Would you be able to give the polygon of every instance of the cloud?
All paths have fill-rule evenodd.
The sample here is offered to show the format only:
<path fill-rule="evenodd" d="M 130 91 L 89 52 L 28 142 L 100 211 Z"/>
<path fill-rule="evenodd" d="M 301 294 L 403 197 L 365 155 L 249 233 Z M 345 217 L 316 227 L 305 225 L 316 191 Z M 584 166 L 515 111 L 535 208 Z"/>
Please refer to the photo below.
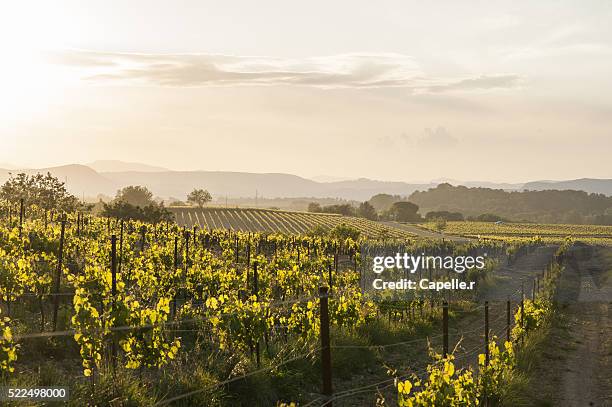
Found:
<path fill-rule="evenodd" d="M 416 148 L 424 150 L 444 150 L 456 147 L 459 143 L 458 139 L 450 134 L 445 127 L 438 126 L 435 128 L 425 128 L 421 135 L 411 135 L 405 132 L 401 133 L 398 137 L 394 139 L 389 138 L 385 139 L 391 144 L 391 142 L 397 140 L 407 145 L 412 148 Z M 383 141 L 382 136 L 377 140 Z"/>
<path fill-rule="evenodd" d="M 78 67 L 107 67 L 116 65 L 111 58 L 107 58 L 107 54 L 88 52 L 49 52 L 47 55 L 47 60 L 52 63 Z"/>
<path fill-rule="evenodd" d="M 415 94 L 494 89 L 515 87 L 519 79 L 517 75 L 486 75 L 464 78 L 436 78 L 427 76 L 411 56 L 391 53 L 367 54 L 344 54 L 324 57 L 298 58 L 285 58 L 250 56 L 233 56 L 210 54 L 149 54 L 100 52 L 73 50 L 54 54 L 50 60 L 58 64 L 79 68 L 85 72 L 84 79 L 95 82 L 117 81 L 129 84 L 141 84 L 178 87 L 195 87 L 233 85 L 293 85 L 326 88 L 405 88 Z"/>
<path fill-rule="evenodd" d="M 429 148 L 433 149 L 444 148 L 450 148 L 456 146 L 458 143 L 458 139 L 451 135 L 444 127 L 439 126 L 434 129 L 430 128 L 426 128 L 423 135 L 416 140 L 417 145 L 421 147 Z"/>
<path fill-rule="evenodd" d="M 494 75 L 488 76 L 484 75 L 477 77 L 459 80 L 443 85 L 430 86 L 429 91 L 434 93 L 451 91 L 472 90 L 502 89 L 507 88 L 514 88 L 518 86 L 520 82 L 520 76 L 509 74 L 503 74 L 501 75 Z"/>

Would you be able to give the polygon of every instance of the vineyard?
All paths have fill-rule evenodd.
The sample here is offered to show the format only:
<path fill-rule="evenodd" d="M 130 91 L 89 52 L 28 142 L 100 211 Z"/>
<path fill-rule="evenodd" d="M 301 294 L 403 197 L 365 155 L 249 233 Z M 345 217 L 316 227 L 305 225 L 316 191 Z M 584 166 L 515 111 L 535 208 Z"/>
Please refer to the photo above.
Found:
<path fill-rule="evenodd" d="M 296 235 L 308 233 L 317 227 L 331 229 L 343 223 L 358 229 L 365 237 L 376 238 L 383 236 L 393 238 L 409 238 L 415 236 L 410 233 L 363 218 L 345 216 L 334 214 L 284 211 L 269 209 L 245 208 L 228 208 L 216 207 L 198 208 L 170 207 L 179 226 L 191 228 L 195 225 L 208 229 L 224 229 L 245 232 L 266 232 L 281 233 L 289 235 Z"/>
<path fill-rule="evenodd" d="M 488 239 L 509 240 L 540 238 L 546 242 L 557 243 L 561 243 L 567 238 L 583 241 L 594 244 L 612 245 L 612 226 L 588 225 L 558 224 L 504 223 L 484 222 L 450 221 L 445 224 L 444 232 L 453 235 L 458 235 L 467 237 Z M 436 230 L 436 225 L 432 223 L 427 223 L 422 226 L 430 230 Z"/>
<path fill-rule="evenodd" d="M 483 275 L 462 274 L 461 280 L 483 280 L 501 264 L 537 256 L 531 302 L 525 298 L 525 287 L 513 286 L 506 302 L 482 303 L 478 293 L 445 295 L 430 290 L 399 298 L 373 298 L 362 292 L 363 262 L 361 246 L 366 241 L 343 240 L 292 233 L 245 233 L 222 223 L 209 230 L 208 219 L 187 214 L 189 228 L 166 223 L 150 224 L 95 217 L 78 213 L 58 214 L 33 207 L 4 205 L 0 210 L 0 294 L 2 301 L 0 352 L 1 385 L 70 385 L 72 405 L 298 405 L 302 406 L 371 405 L 381 396 L 401 405 L 474 405 L 484 398 L 495 400 L 504 377 L 513 369 L 514 347 L 526 330 L 535 329 L 547 310 L 549 297 L 560 267 L 538 241 L 509 246 L 495 241 L 461 244 L 438 240 L 397 240 L 406 250 L 443 255 L 489 253 L 491 258 Z M 249 211 L 254 220 L 272 225 L 273 216 Z M 446 276 L 427 269 L 430 275 L 442 279 Z M 504 337 L 509 341 L 500 349 L 497 344 Z M 449 404 L 453 400 L 464 400 L 464 404 Z M 422 355 L 432 352 L 433 360 Z"/>

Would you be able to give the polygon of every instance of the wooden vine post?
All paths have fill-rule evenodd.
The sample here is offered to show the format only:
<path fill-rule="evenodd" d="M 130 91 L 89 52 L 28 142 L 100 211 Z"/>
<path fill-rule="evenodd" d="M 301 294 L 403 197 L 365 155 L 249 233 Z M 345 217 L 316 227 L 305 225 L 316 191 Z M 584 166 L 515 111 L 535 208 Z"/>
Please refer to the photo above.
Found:
<path fill-rule="evenodd" d="M 485 342 L 485 366 L 489 365 L 490 358 L 489 349 L 489 306 L 488 301 L 485 301 L 485 305 L 484 309 L 485 315 L 485 330 L 484 334 Z"/>
<path fill-rule="evenodd" d="M 449 319 L 448 312 L 449 306 L 448 302 L 444 301 L 443 304 L 443 356 L 445 359 L 448 355 L 449 349 Z"/>
<path fill-rule="evenodd" d="M 59 303 L 59 294 L 60 289 L 62 268 L 63 255 L 65 232 L 66 220 L 62 218 L 61 223 L 60 240 L 58 256 L 58 262 L 55 279 L 54 290 L 54 298 L 53 321 L 53 331 L 56 331 L 57 327 L 57 322 Z"/>
<path fill-rule="evenodd" d="M 258 290 L 259 286 L 258 277 L 258 265 L 257 261 L 253 261 L 253 282 L 252 293 L 255 297 L 257 302 L 258 298 Z M 256 338 L 255 347 L 256 359 L 257 367 L 259 368 L 261 364 L 260 353 L 260 338 L 258 337 Z"/>
<path fill-rule="evenodd" d="M 111 285 L 111 311 L 114 315 L 115 309 L 116 297 L 117 293 L 116 289 L 117 285 L 117 240 L 116 235 L 113 234 L 111 237 L 111 278 L 112 276 Z M 112 336 L 111 350 L 112 366 L 114 372 L 116 368 L 117 355 L 117 351 L 116 340 L 114 333 Z"/>
<path fill-rule="evenodd" d="M 327 397 L 327 401 L 323 402 L 322 406 L 332 407 L 332 403 L 331 398 L 333 394 L 332 379 L 331 349 L 330 344 L 330 332 L 328 300 L 329 295 L 327 287 L 323 286 L 319 288 L 320 306 L 320 327 L 322 374 L 322 393 Z"/>
<path fill-rule="evenodd" d="M 20 200 L 20 204 L 19 223 L 19 236 L 21 239 L 22 235 L 23 226 L 24 210 L 24 200 L 22 197 Z"/>
<path fill-rule="evenodd" d="M 508 299 L 506 303 L 506 339 L 509 343 L 511 339 L 511 303 L 509 299 Z"/>

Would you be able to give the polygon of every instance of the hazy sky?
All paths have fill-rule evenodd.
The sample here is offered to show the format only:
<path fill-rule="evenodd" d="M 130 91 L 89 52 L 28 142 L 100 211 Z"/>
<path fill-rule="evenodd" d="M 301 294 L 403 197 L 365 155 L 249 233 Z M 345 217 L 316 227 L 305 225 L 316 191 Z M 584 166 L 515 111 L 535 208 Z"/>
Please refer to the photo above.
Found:
<path fill-rule="evenodd" d="M 176 169 L 225 170 L 292 173 L 305 176 L 323 175 L 413 181 L 444 177 L 467 180 L 515 181 L 588 177 L 612 178 L 612 1 L 463 1 L 459 2 L 361 1 L 105 1 L 4 2 L 0 9 L 0 162 L 35 167 L 109 159 L 144 162 Z"/>

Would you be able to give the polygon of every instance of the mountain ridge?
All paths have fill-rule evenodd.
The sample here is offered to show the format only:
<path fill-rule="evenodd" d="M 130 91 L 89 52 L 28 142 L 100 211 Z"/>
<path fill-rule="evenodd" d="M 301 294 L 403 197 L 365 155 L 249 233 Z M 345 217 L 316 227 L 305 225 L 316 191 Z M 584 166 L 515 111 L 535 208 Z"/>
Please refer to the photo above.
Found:
<path fill-rule="evenodd" d="M 612 195 L 612 179 L 586 178 L 578 178 L 578 179 L 558 181 L 536 181 L 528 182 L 523 185 L 523 189 L 532 190 L 554 189 L 563 190 L 582 190 L 586 192 L 603 194 L 608 196 Z"/>
<path fill-rule="evenodd" d="M 135 162 L 128 162 L 117 160 L 97 160 L 92 162 L 84 164 L 84 165 L 89 167 L 100 173 L 105 172 L 126 172 L 130 171 L 145 172 L 159 172 L 172 171 L 166 168 Z"/>
<path fill-rule="evenodd" d="M 74 164 L 37 169 L 16 170 L 12 169 L 0 169 L 0 183 L 4 183 L 9 177 L 9 173 L 23 172 L 30 174 L 49 172 L 65 182 L 69 191 L 78 196 L 96 197 L 100 194 L 114 196 L 117 190 L 128 185 L 143 185 L 150 189 L 155 195 L 163 198 L 176 197 L 184 197 L 195 188 L 204 188 L 209 190 L 213 196 L 239 198 L 260 196 L 270 198 L 282 197 L 293 198 L 311 197 L 316 198 L 325 198 L 330 197 L 353 200 L 363 201 L 378 193 L 407 196 L 418 190 L 422 191 L 435 187 L 439 183 L 413 183 L 397 181 L 383 181 L 364 178 L 326 182 L 317 181 L 292 174 L 282 173 L 256 173 L 236 171 L 174 171 L 144 164 L 119 162 L 131 166 L 144 166 L 145 171 L 98 171 L 86 165 Z M 612 179 L 581 178 L 573 180 L 559 181 L 532 181 L 522 184 L 467 181 L 459 184 L 469 187 L 478 187 L 519 191 L 523 190 L 568 189 L 581 190 L 591 193 L 601 193 L 612 196 Z M 110 159 L 105 162 L 116 162 Z"/>

